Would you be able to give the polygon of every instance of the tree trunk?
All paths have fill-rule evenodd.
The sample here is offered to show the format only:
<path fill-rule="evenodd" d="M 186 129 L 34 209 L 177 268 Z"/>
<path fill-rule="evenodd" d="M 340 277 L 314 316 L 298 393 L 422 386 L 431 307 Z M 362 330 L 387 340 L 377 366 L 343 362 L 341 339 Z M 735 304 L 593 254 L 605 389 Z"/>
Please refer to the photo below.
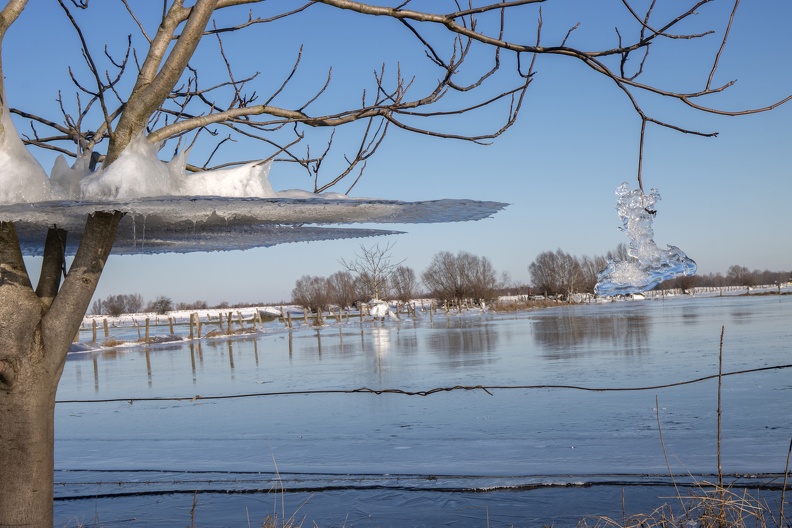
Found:
<path fill-rule="evenodd" d="M 4 382 L 0 394 L 0 466 L 2 473 L 0 480 L 0 527 L 24 526 L 48 528 L 53 527 L 54 413 L 56 387 L 63 367 L 52 370 L 44 367 L 45 361 L 40 360 L 45 354 L 38 339 L 26 352 L 27 359 L 18 366 L 18 375 L 9 388 Z"/>
<path fill-rule="evenodd" d="M 31 289 L 25 269 L 17 266 L 22 258 L 16 259 L 13 251 L 2 251 L 0 263 L 2 270 L 0 294 L 0 476 L 0 527 L 21 526 L 52 527 L 54 420 L 54 398 L 62 366 L 50 364 L 43 347 L 41 324 L 44 311 L 43 304 Z M 3 237 L 2 242 L 5 247 L 15 239 L 15 231 L 11 237 Z"/>
<path fill-rule="evenodd" d="M 41 275 L 37 289 L 33 290 L 22 257 L 14 223 L 0 222 L 0 528 L 15 527 L 53 528 L 54 426 L 55 396 L 69 347 L 86 311 L 114 239 L 121 213 L 96 213 L 88 218 L 80 247 L 66 278 L 60 287 L 64 259 L 65 231 L 50 228 L 45 244 Z"/>

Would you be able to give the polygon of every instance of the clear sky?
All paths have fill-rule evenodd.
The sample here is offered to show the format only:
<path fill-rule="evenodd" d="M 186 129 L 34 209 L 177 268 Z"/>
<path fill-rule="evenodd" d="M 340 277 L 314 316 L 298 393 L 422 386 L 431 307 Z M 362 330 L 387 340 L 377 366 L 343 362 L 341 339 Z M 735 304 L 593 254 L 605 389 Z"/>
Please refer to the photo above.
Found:
<path fill-rule="evenodd" d="M 391 131 L 352 195 L 413 201 L 446 198 L 466 198 L 507 202 L 510 206 L 490 219 L 472 223 L 385 226 L 408 233 L 379 240 L 395 242 L 392 256 L 421 273 L 438 250 L 465 251 L 489 257 L 497 270 L 508 272 L 514 282 L 529 282 L 528 265 L 540 252 L 559 248 L 576 255 L 601 255 L 627 239 L 618 229 L 614 190 L 624 180 L 635 186 L 640 120 L 621 91 L 573 60 L 541 56 L 518 123 L 488 147 Z M 653 98 L 641 98 L 650 115 L 704 131 L 719 131 L 719 138 L 702 138 L 652 126 L 647 129 L 643 173 L 645 188 L 656 187 L 662 196 L 654 226 L 656 243 L 677 245 L 698 262 L 700 273 L 723 272 L 732 264 L 771 270 L 792 270 L 792 217 L 790 177 L 792 102 L 766 114 L 738 117 L 701 115 Z M 328 275 L 340 269 L 339 258 L 351 259 L 362 244 L 373 245 L 378 239 L 351 240 L 289 244 L 256 250 L 201 254 L 111 257 L 97 291 L 98 298 L 117 293 L 141 293 L 146 301 L 163 294 L 177 301 L 277 302 L 289 300 L 294 283 L 301 275 Z M 398 23 L 377 18 L 373 26 L 359 27 L 366 19 L 311 8 L 273 33 L 240 42 L 237 65 L 279 80 L 302 42 L 304 59 L 298 85 L 310 91 L 324 82 L 327 65 L 333 65 L 333 84 L 357 97 L 379 64 L 414 50 L 405 30 Z M 716 85 L 737 78 L 737 84 L 710 102 L 730 111 L 766 105 L 792 92 L 789 60 L 792 44 L 786 25 L 792 17 L 792 3 L 781 0 L 742 3 L 716 78 Z M 78 44 L 55 3 L 36 2 L 11 31 L 2 49 L 9 105 L 53 115 L 58 88 L 70 95 L 67 66 L 81 67 Z M 621 1 L 585 2 L 546 3 L 543 14 L 546 44 L 555 44 L 575 21 L 583 22 L 568 43 L 586 48 L 602 43 L 615 46 L 614 24 L 625 15 Z M 653 49 L 644 81 L 653 80 L 665 88 L 702 89 L 710 67 L 701 57 L 717 48 L 717 39 L 698 43 L 676 41 L 671 50 Z M 311 181 L 275 163 L 269 177 L 275 190 L 311 186 Z M 724 28 L 731 6 L 724 2 L 721 9 L 703 9 L 696 19 L 697 28 Z M 97 19 L 91 25 L 109 30 L 118 50 L 128 28 L 115 30 Z M 50 152 L 33 152 L 48 170 L 53 161 Z M 493 114 L 473 116 L 460 127 L 487 121 Z M 231 152 L 247 159 L 263 157 L 259 152 Z M 535 24 L 527 27 L 525 41 L 535 40 Z M 99 40 L 89 41 L 97 55 L 103 50 Z M 39 261 L 29 258 L 31 272 Z"/>

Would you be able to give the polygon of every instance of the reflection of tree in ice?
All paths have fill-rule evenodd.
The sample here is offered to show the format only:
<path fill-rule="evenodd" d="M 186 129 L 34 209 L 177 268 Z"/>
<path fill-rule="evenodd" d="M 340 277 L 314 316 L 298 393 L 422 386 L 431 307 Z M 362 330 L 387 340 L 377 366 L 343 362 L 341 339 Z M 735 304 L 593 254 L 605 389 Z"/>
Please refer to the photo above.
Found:
<path fill-rule="evenodd" d="M 661 197 L 655 188 L 647 195 L 640 189 L 630 190 L 627 183 L 623 183 L 615 190 L 618 197 L 616 208 L 623 223 L 621 230 L 625 231 L 630 241 L 628 252 L 630 259 L 619 261 L 609 260 L 607 267 L 599 273 L 595 293 L 602 296 L 609 296 L 634 293 L 649 290 L 664 281 L 682 275 L 694 275 L 697 268 L 696 263 L 677 247 L 669 245 L 664 249 L 658 248 L 653 239 L 652 224 L 656 213 L 655 204 Z"/>

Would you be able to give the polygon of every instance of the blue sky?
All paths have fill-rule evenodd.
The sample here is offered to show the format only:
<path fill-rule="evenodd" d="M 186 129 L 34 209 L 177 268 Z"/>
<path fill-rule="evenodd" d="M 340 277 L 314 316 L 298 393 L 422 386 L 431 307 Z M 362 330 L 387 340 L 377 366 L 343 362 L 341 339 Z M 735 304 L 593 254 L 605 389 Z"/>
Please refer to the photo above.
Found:
<path fill-rule="evenodd" d="M 618 229 L 614 190 L 623 180 L 635 185 L 640 120 L 614 85 L 576 62 L 555 57 L 541 57 L 518 123 L 489 147 L 391 132 L 352 194 L 360 196 L 407 200 L 466 198 L 507 202 L 511 205 L 493 218 L 473 223 L 387 226 L 409 233 L 388 238 L 290 244 L 255 250 L 205 254 L 111 257 L 96 295 L 139 292 L 148 300 L 164 293 L 177 301 L 275 302 L 288 300 L 295 280 L 304 274 L 328 275 L 340 269 L 339 258 L 351 259 L 362 244 L 395 242 L 392 255 L 420 273 L 438 250 L 465 251 L 489 257 L 497 270 L 508 272 L 514 282 L 529 282 L 528 265 L 540 252 L 560 248 L 575 255 L 601 255 L 627 239 Z M 647 129 L 643 175 L 645 187 L 657 187 L 662 197 L 655 222 L 655 242 L 679 246 L 698 263 L 700 273 L 723 272 L 732 264 L 770 270 L 792 270 L 790 178 L 792 103 L 765 114 L 740 117 L 720 117 L 691 112 L 664 101 L 641 97 L 649 114 L 703 131 L 719 131 L 719 138 L 701 138 L 651 126 Z M 415 50 L 398 24 L 379 19 L 359 33 L 356 27 L 361 18 L 315 9 L 269 33 L 227 43 L 230 49 L 246 50 L 238 69 L 261 70 L 275 82 L 290 66 L 300 42 L 306 47 L 298 86 L 310 92 L 323 83 L 326 66 L 333 66 L 334 97 L 359 97 L 361 82 L 370 83 L 371 71 L 383 61 Z M 766 105 L 792 92 L 788 62 L 792 45 L 784 25 L 792 16 L 792 4 L 780 0 L 742 4 L 716 78 L 716 84 L 737 78 L 736 85 L 710 102 L 729 109 Z M 58 87 L 69 93 L 67 65 L 80 69 L 79 48 L 56 6 L 39 2 L 30 8 L 8 36 L 3 48 L 7 95 L 10 105 L 44 113 L 53 109 Z M 543 14 L 547 44 L 577 20 L 583 23 L 569 43 L 585 47 L 595 41 L 615 45 L 613 26 L 624 12 L 620 1 L 594 3 L 590 2 L 547 3 Z M 676 41 L 670 50 L 654 49 L 644 81 L 655 80 L 667 88 L 703 89 L 716 39 L 694 43 Z M 269 177 L 275 190 L 311 186 L 307 179 L 275 163 Z M 731 5 L 718 10 L 703 10 L 696 20 L 698 27 L 723 28 Z M 471 118 L 458 126 L 482 124 L 496 116 L 495 112 Z M 258 151 L 246 152 L 243 144 L 228 156 L 261 157 Z M 403 69 L 422 73 L 422 63 L 404 60 Z M 51 154 L 35 152 L 47 170 L 51 165 Z M 100 41 L 90 41 L 96 54 L 102 54 Z M 533 26 L 528 25 L 526 41 L 535 39 Z M 31 29 L 45 15 L 45 27 Z M 31 271 L 38 261 L 30 258 Z"/>

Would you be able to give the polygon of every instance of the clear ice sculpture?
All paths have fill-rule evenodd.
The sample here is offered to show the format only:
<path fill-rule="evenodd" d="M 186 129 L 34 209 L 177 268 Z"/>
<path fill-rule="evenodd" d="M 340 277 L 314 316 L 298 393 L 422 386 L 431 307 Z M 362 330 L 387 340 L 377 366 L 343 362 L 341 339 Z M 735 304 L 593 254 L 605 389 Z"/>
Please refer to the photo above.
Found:
<path fill-rule="evenodd" d="M 658 248 L 653 239 L 654 235 L 652 225 L 656 212 L 655 203 L 661 199 L 657 189 L 652 189 L 648 195 L 639 189 L 631 190 L 625 181 L 616 189 L 617 201 L 616 208 L 623 224 L 619 229 L 625 232 L 630 241 L 627 260 L 617 261 L 610 259 L 605 269 L 599 272 L 595 292 L 599 296 L 627 295 L 649 290 L 666 280 L 682 275 L 690 276 L 695 274 L 697 267 L 696 263 L 677 247 L 668 244 L 665 249 Z"/>

